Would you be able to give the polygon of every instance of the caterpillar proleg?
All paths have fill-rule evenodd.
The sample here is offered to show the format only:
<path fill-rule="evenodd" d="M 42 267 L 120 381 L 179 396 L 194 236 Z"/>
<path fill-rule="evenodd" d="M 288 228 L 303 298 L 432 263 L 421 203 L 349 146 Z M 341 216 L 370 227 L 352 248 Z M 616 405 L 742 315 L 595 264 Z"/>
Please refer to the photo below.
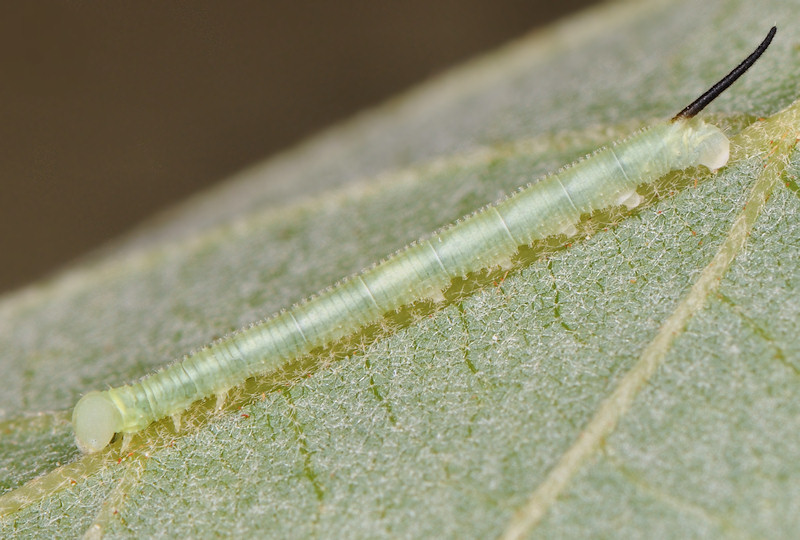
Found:
<path fill-rule="evenodd" d="M 96 452 L 106 447 L 116 433 L 133 433 L 162 418 L 179 413 L 196 401 L 223 392 L 253 376 L 274 371 L 295 358 L 358 331 L 391 312 L 423 299 L 437 299 L 454 279 L 509 261 L 521 247 L 557 234 L 574 234 L 581 216 L 622 204 L 632 209 L 642 201 L 636 191 L 639 186 L 655 181 L 670 172 L 700 166 L 715 170 L 727 164 L 730 144 L 722 130 L 695 117 L 699 112 L 743 74 L 768 47 L 776 31 L 774 26 L 756 50 L 720 81 L 667 122 L 655 124 L 576 163 L 466 217 L 410 245 L 377 264 L 272 317 L 222 339 L 133 384 L 85 394 L 76 404 L 72 419 L 77 444 L 84 452 Z"/>

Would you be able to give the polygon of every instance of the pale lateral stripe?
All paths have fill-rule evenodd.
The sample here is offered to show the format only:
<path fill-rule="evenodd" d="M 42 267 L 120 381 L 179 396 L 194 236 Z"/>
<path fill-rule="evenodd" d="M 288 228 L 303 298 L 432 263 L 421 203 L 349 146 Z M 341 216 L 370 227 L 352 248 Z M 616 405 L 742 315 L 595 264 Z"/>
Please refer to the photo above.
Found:
<path fill-rule="evenodd" d="M 521 245 L 521 242 L 515 239 L 508 226 L 505 220 L 498 210 L 497 206 L 492 206 L 491 208 L 497 216 L 501 223 L 509 238 L 514 245 L 519 246 Z"/>
<path fill-rule="evenodd" d="M 621 162 L 618 157 L 614 151 L 613 145 L 608 147 L 610 148 L 609 149 L 611 154 L 614 158 L 617 164 L 619 169 L 621 172 L 627 183 L 630 183 L 630 179 L 627 174 Z"/>
<path fill-rule="evenodd" d="M 449 273 L 445 267 L 434 245 L 430 240 L 426 240 L 427 245 L 429 246 L 435 257 L 438 264 L 444 275 L 449 276 Z"/>
<path fill-rule="evenodd" d="M 356 277 L 366 291 L 368 295 L 376 309 L 380 310 L 381 309 L 376 300 L 372 292 L 369 287 L 363 279 L 362 275 L 360 274 L 356 276 Z"/>
<path fill-rule="evenodd" d="M 301 336 L 304 342 L 304 343 L 308 344 L 309 342 L 304 333 L 292 311 L 288 311 L 290 312 L 286 312 L 290 315 L 294 324 Z"/>
<path fill-rule="evenodd" d="M 574 211 L 578 214 L 582 213 L 579 210 L 576 206 L 572 198 L 560 178 L 557 178 L 558 183 L 562 189 L 563 192 L 566 198 L 569 202 Z"/>

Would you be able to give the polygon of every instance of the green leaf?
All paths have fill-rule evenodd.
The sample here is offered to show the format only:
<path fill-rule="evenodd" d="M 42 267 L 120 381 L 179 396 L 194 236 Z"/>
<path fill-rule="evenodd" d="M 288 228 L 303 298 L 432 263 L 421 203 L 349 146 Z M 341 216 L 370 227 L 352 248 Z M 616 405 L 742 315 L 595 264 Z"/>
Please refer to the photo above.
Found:
<path fill-rule="evenodd" d="M 692 170 L 659 182 L 645 206 L 632 214 L 595 216 L 583 224 L 584 238 L 569 246 L 547 244 L 524 250 L 510 271 L 471 276 L 449 292 L 444 305 L 419 304 L 285 371 L 235 388 L 220 411 L 209 399 L 183 414 L 178 427 L 169 418 L 103 453 L 82 457 L 73 444 L 68 412 L 82 393 L 132 381 L 222 335 L 271 314 L 511 190 L 643 125 L 672 115 L 749 53 L 775 21 L 794 20 L 796 4 L 717 1 L 616 3 L 550 28 L 456 70 L 190 202 L 102 254 L 38 285 L 5 297 L 0 303 L 1 535 L 64 536 L 112 534 L 121 536 L 418 537 L 556 536 L 585 537 L 792 536 L 800 527 L 800 470 L 800 347 L 796 338 L 800 301 L 800 200 L 797 182 L 798 83 L 797 29 L 782 26 L 771 49 L 708 113 L 733 136 L 733 159 L 716 176 Z"/>

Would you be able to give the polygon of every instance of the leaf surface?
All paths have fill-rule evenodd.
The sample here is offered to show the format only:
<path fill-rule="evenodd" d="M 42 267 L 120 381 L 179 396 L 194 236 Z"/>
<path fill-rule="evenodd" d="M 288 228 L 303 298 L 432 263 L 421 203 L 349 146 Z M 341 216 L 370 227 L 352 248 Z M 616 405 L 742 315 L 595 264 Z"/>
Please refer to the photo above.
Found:
<path fill-rule="evenodd" d="M 730 133 L 734 152 L 729 165 L 713 176 L 697 169 L 660 181 L 644 206 L 633 213 L 596 216 L 582 224 L 583 237 L 568 246 L 549 244 L 523 250 L 510 271 L 469 276 L 438 306 L 421 303 L 332 349 L 318 352 L 287 371 L 234 388 L 221 412 L 208 399 L 181 416 L 179 430 L 170 418 L 102 454 L 82 457 L 74 447 L 68 412 L 82 393 L 135 380 L 215 338 L 276 312 L 512 190 L 648 123 L 671 116 L 748 54 L 774 21 L 792 20 L 798 6 L 779 2 L 652 2 L 611 4 L 558 25 L 455 70 L 189 202 L 98 256 L 36 286 L 5 297 L 0 304 L 1 534 L 149 536 L 391 537 L 720 536 L 786 537 L 798 530 L 800 346 L 795 338 L 800 305 L 800 235 L 797 139 L 797 30 L 781 26 L 772 47 L 754 68 L 705 113 Z"/>

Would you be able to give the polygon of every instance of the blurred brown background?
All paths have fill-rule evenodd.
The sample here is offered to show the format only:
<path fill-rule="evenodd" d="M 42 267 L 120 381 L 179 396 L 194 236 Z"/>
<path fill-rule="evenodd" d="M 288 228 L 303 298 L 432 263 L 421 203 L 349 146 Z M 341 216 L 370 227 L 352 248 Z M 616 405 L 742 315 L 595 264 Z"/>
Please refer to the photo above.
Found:
<path fill-rule="evenodd" d="M 156 211 L 363 108 L 375 104 L 448 67 L 597 1 L 563 0 L 559 2 L 498 0 L 407 0 L 403 2 L 148 2 L 126 3 L 78 2 L 11 2 L 0 4 L 0 293 L 37 278 L 129 228 Z"/>

